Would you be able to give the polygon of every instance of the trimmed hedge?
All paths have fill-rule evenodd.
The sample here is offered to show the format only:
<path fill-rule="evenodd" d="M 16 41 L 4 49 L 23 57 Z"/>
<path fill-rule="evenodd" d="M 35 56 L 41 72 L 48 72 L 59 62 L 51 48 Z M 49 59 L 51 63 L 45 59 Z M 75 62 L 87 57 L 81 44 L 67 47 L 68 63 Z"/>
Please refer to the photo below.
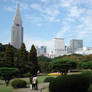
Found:
<path fill-rule="evenodd" d="M 46 78 L 45 78 L 44 82 L 50 82 L 54 79 L 56 78 L 52 77 L 48 77 Z"/>
<path fill-rule="evenodd" d="M 83 75 L 88 78 L 89 78 L 90 82 L 91 85 L 92 83 L 92 71 L 90 70 L 86 71 L 85 71 L 81 73 Z"/>
<path fill-rule="evenodd" d="M 90 81 L 88 76 L 86 76 L 83 74 L 80 74 L 76 75 L 70 75 L 58 77 L 51 81 L 49 87 L 49 91 L 52 92 L 87 92 L 88 88 L 89 88 L 90 82 L 88 81 Z"/>
<path fill-rule="evenodd" d="M 14 80 L 13 80 L 11 84 L 13 88 L 25 88 L 27 84 L 24 80 L 16 79 Z"/>

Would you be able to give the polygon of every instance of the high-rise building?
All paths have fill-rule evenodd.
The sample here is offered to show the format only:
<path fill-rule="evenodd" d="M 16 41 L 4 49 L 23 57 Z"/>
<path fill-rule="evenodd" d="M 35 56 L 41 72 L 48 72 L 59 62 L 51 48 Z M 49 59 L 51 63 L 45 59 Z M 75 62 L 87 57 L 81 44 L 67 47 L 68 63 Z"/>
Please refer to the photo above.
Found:
<path fill-rule="evenodd" d="M 83 48 L 83 40 L 80 40 L 74 39 L 70 41 L 70 44 L 71 52 L 74 53 L 79 49 Z"/>
<path fill-rule="evenodd" d="M 62 38 L 55 38 L 55 56 L 58 57 L 56 56 L 61 56 L 65 54 L 65 46 L 64 39 Z"/>
<path fill-rule="evenodd" d="M 23 32 L 22 21 L 19 7 L 19 0 L 17 2 L 17 7 L 16 14 L 14 20 L 13 26 L 12 27 L 11 40 L 11 45 L 18 49 L 20 48 L 23 42 Z"/>
<path fill-rule="evenodd" d="M 38 56 L 43 55 L 45 56 L 47 53 L 47 46 L 42 46 L 40 47 L 36 47 L 37 51 L 37 54 Z"/>

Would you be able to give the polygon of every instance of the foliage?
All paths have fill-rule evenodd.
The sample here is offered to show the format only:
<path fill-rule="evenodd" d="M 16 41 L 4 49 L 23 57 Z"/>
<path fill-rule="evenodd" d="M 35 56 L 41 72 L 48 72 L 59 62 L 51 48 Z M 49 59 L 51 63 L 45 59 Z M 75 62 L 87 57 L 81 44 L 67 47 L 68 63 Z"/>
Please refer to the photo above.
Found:
<path fill-rule="evenodd" d="M 86 62 L 82 64 L 82 67 L 85 69 L 92 69 L 92 62 Z"/>
<path fill-rule="evenodd" d="M 13 88 L 25 88 L 27 84 L 24 80 L 16 79 L 14 80 L 13 80 L 11 84 Z"/>
<path fill-rule="evenodd" d="M 59 58 L 61 59 L 55 59 L 50 63 L 49 68 L 49 69 L 53 70 L 58 71 L 61 73 L 63 74 L 61 75 L 66 75 L 67 74 L 69 69 L 73 69 L 77 67 L 77 63 L 75 61 L 63 59 Z"/>
<path fill-rule="evenodd" d="M 37 72 L 39 69 L 37 57 L 37 53 L 36 49 L 34 45 L 33 44 L 29 53 L 29 72 L 34 75 L 38 73 Z"/>
<path fill-rule="evenodd" d="M 89 78 L 90 82 L 91 85 L 92 83 L 92 71 L 88 70 L 87 71 L 83 71 L 81 74 L 88 78 Z"/>
<path fill-rule="evenodd" d="M 53 77 L 46 77 L 44 81 L 45 82 L 50 82 L 54 79 L 56 78 Z"/>
<path fill-rule="evenodd" d="M 13 67 L 14 65 L 13 66 L 14 62 L 14 52 L 11 45 L 9 43 L 6 48 L 4 58 L 5 66 L 8 67 Z"/>
<path fill-rule="evenodd" d="M 4 78 L 2 79 L 4 79 L 7 86 L 8 86 L 9 83 L 12 78 L 18 74 L 19 70 L 16 68 L 11 68 L 5 67 L 1 67 L 0 70 L 0 76 Z"/>
<path fill-rule="evenodd" d="M 26 50 L 26 49 L 24 42 L 18 52 L 18 62 L 16 62 L 16 66 L 20 69 L 21 73 L 26 73 L 27 69 L 28 58 L 28 54 Z"/>
<path fill-rule="evenodd" d="M 45 56 L 39 56 L 38 59 L 39 62 L 50 62 L 52 59 Z"/>
<path fill-rule="evenodd" d="M 23 77 L 28 77 L 33 76 L 29 73 L 25 73 L 24 75 L 23 73 Z"/>
<path fill-rule="evenodd" d="M 49 64 L 49 62 L 39 62 L 40 71 L 43 73 L 49 72 L 48 68 Z"/>
<path fill-rule="evenodd" d="M 80 74 L 78 75 L 69 75 L 55 78 L 55 79 L 50 82 L 49 89 L 50 92 L 61 92 L 59 91 L 66 92 L 87 92 L 88 89 L 90 84 L 89 81 L 89 77 L 88 77 L 85 75 Z"/>

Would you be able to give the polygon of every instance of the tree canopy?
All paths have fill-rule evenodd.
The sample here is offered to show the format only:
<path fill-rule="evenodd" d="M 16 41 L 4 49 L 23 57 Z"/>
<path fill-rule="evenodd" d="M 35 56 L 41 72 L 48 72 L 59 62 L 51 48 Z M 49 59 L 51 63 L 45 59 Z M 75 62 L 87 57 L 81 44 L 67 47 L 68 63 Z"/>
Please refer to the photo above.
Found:
<path fill-rule="evenodd" d="M 26 49 L 24 42 L 18 52 L 18 61 L 16 62 L 16 66 L 20 69 L 21 73 L 25 73 L 26 71 L 26 69 L 28 61 L 28 54 L 26 50 Z"/>
<path fill-rule="evenodd" d="M 32 45 L 32 46 L 29 53 L 29 61 L 30 69 L 29 69 L 31 74 L 34 74 L 32 75 L 37 74 L 37 72 L 39 69 L 38 61 L 37 57 L 37 53 L 36 49 L 34 45 Z"/>
<path fill-rule="evenodd" d="M 16 68 L 3 67 L 1 67 L 0 70 L 0 76 L 4 78 L 2 79 L 4 79 L 7 86 L 8 86 L 9 82 L 12 78 L 18 74 L 19 70 Z"/>
<path fill-rule="evenodd" d="M 52 61 L 49 66 L 49 69 L 57 71 L 61 73 L 63 74 L 61 75 L 66 75 L 69 69 L 73 69 L 77 67 L 77 63 L 74 61 L 66 59 L 59 59 L 61 58 L 57 59 L 52 60 Z"/>
<path fill-rule="evenodd" d="M 86 62 L 82 64 L 82 68 L 87 69 L 92 69 L 92 62 Z"/>

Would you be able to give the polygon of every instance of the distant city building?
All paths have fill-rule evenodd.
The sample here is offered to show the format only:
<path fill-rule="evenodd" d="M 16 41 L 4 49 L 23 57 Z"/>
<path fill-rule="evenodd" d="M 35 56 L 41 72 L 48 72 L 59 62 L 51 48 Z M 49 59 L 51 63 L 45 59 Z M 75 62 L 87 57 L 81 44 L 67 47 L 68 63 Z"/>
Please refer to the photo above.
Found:
<path fill-rule="evenodd" d="M 38 56 L 43 55 L 45 56 L 47 53 L 47 46 L 42 46 L 40 47 L 36 47 L 37 51 L 37 54 Z"/>
<path fill-rule="evenodd" d="M 65 46 L 64 39 L 62 38 L 55 38 L 55 56 L 58 57 L 56 56 L 61 56 L 65 54 Z"/>
<path fill-rule="evenodd" d="M 83 48 L 83 40 L 80 40 L 74 39 L 70 41 L 70 45 L 68 51 L 69 49 L 70 53 L 74 53 L 79 49 Z"/>
<path fill-rule="evenodd" d="M 75 52 L 77 54 L 87 55 L 92 54 L 92 47 L 85 47 L 87 48 L 80 49 Z"/>
<path fill-rule="evenodd" d="M 52 60 L 55 56 L 55 54 L 52 50 L 49 54 L 49 58 L 52 58 Z"/>
<path fill-rule="evenodd" d="M 13 26 L 12 27 L 11 40 L 11 45 L 18 49 L 20 48 L 23 42 L 23 32 L 22 21 L 19 7 L 19 0 L 17 2 L 17 7 L 16 14 L 14 20 Z"/>

